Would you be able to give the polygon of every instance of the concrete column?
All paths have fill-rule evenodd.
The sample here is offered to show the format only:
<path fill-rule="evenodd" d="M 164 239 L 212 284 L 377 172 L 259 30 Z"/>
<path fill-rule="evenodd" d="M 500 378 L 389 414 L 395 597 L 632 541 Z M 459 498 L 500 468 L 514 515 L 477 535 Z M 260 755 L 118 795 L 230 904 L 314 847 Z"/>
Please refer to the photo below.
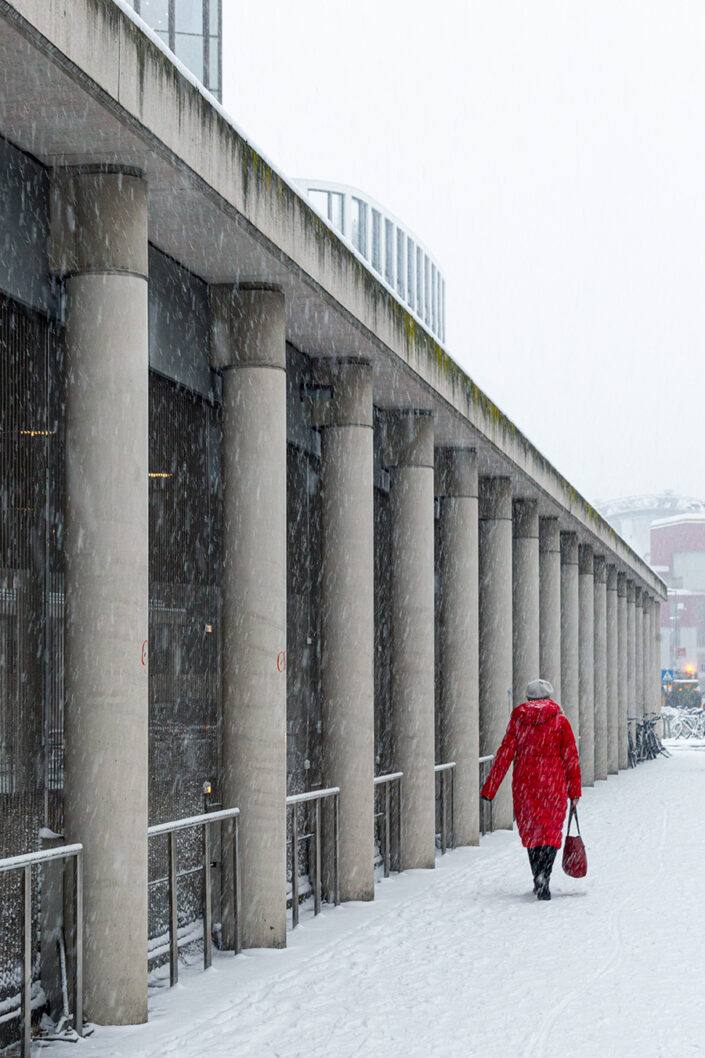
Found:
<path fill-rule="evenodd" d="M 617 604 L 618 648 L 618 678 L 617 687 L 618 709 L 618 765 L 620 769 L 628 768 L 628 740 L 627 736 L 629 708 L 629 675 L 628 625 L 627 582 L 625 574 L 619 573 L 617 579 Z"/>
<path fill-rule="evenodd" d="M 607 583 L 606 562 L 604 556 L 596 555 L 594 561 L 594 701 L 595 779 L 607 779 L 608 738 L 607 707 Z"/>
<path fill-rule="evenodd" d="M 561 702 L 561 570 L 560 537 L 558 519 L 554 517 L 540 517 L 539 522 L 539 669 L 541 678 L 549 680 L 554 688 L 554 697 L 556 701 Z"/>
<path fill-rule="evenodd" d="M 438 606 L 439 610 L 439 692 L 443 761 L 456 761 L 455 790 L 455 837 L 458 845 L 478 844 L 479 838 L 479 690 L 478 677 L 479 657 L 478 634 L 478 487 L 476 454 L 474 450 L 444 448 L 436 450 L 436 494 L 440 497 Z"/>
<path fill-rule="evenodd" d="M 577 743 L 579 735 L 579 599 L 578 544 L 576 534 L 571 532 L 561 532 L 560 537 L 561 559 L 561 688 L 562 698 L 560 703 L 570 723 Z"/>
<path fill-rule="evenodd" d="M 641 716 L 646 710 L 645 706 L 644 687 L 644 620 L 642 600 L 642 589 L 636 586 L 635 591 L 635 699 L 636 711 L 634 715 Z"/>
<path fill-rule="evenodd" d="M 286 943 L 285 881 L 286 877 L 286 674 L 281 659 L 286 648 L 286 410 L 285 309 L 283 293 L 270 289 L 237 289 L 222 286 L 211 288 L 211 355 L 214 366 L 223 372 L 223 429 L 222 706 L 223 800 L 226 807 L 239 806 L 241 813 L 242 942 L 245 947 L 283 947 Z M 229 855 L 224 854 L 224 890 L 229 892 Z M 230 916 L 226 916 L 223 939 L 230 946 Z"/>
<path fill-rule="evenodd" d="M 651 652 L 651 664 L 653 704 L 653 711 L 660 715 L 662 704 L 660 639 L 661 635 L 660 618 L 661 607 L 660 600 L 653 598 L 652 603 Z M 656 731 L 659 737 L 663 737 L 662 724 L 659 719 L 656 726 Z"/>
<path fill-rule="evenodd" d="M 652 640 L 651 630 L 652 614 L 652 602 L 650 597 L 643 591 L 642 598 L 643 626 L 643 636 L 642 657 L 644 712 L 649 713 L 654 711 L 653 707 L 652 652 L 651 648 Z"/>
<path fill-rule="evenodd" d="M 66 379 L 65 668 L 65 840 L 84 843 L 84 978 L 86 1015 L 100 1024 L 133 1024 L 147 1019 L 147 872 L 148 672 L 142 651 L 148 635 L 148 434 L 147 193 L 146 182 L 133 170 L 87 168 L 64 172 L 55 178 L 52 200 L 52 262 L 54 270 L 66 276 Z"/>
<path fill-rule="evenodd" d="M 594 635 L 594 561 L 592 548 L 588 545 L 580 545 L 579 552 L 579 700 L 580 760 L 583 786 L 594 786 L 595 772 L 595 724 Z"/>
<path fill-rule="evenodd" d="M 324 786 L 340 786 L 340 892 L 342 900 L 371 900 L 374 894 L 374 644 L 373 407 L 371 366 L 365 362 L 345 360 L 319 364 L 333 392 L 321 431 L 321 689 Z"/>
<path fill-rule="evenodd" d="M 394 768 L 404 772 L 402 805 L 403 861 L 405 868 L 432 868 L 435 864 L 435 672 L 434 635 L 434 442 L 433 419 L 429 413 L 411 411 L 388 416 L 390 484 L 391 549 L 391 713 Z"/>
<path fill-rule="evenodd" d="M 635 587 L 633 582 L 628 579 L 627 584 L 627 709 L 627 716 L 633 739 L 635 734 L 633 723 L 628 719 L 636 716 L 636 629 L 635 606 Z"/>
<path fill-rule="evenodd" d="M 513 604 L 512 613 L 513 659 L 513 706 L 526 701 L 526 688 L 529 681 L 539 677 L 539 549 L 537 504 L 535 500 L 518 499 L 513 502 L 512 581 Z"/>
<path fill-rule="evenodd" d="M 480 755 L 496 754 L 505 732 L 511 711 L 513 670 L 512 663 L 512 517 L 511 482 L 509 478 L 481 477 L 479 484 L 479 636 L 480 654 L 479 661 L 480 683 L 479 692 L 480 714 Z M 513 824 L 513 805 L 510 782 L 511 768 L 494 800 L 493 821 L 495 828 L 511 829 Z"/>
<path fill-rule="evenodd" d="M 615 565 L 608 565 L 606 587 L 606 689 L 607 711 L 607 774 L 616 774 L 619 767 L 619 642 L 618 631 L 618 575 Z"/>

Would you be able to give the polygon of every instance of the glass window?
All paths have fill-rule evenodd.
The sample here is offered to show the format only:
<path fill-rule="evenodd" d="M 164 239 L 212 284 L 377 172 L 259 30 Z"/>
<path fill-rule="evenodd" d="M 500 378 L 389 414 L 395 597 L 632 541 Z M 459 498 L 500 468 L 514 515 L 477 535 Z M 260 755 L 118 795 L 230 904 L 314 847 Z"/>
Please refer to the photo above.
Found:
<path fill-rule="evenodd" d="M 333 224 L 339 231 L 343 232 L 343 204 L 344 198 L 343 193 L 331 192 L 329 200 L 329 218 Z"/>
<path fill-rule="evenodd" d="M 397 227 L 397 291 L 402 299 L 405 295 L 405 255 L 406 235 Z"/>
<path fill-rule="evenodd" d="M 433 328 L 434 332 L 438 330 L 438 312 L 437 308 L 438 302 L 438 288 L 436 270 L 436 266 L 432 264 L 431 269 L 431 327 Z"/>
<path fill-rule="evenodd" d="M 415 305 L 415 245 L 412 239 L 407 237 L 407 300 L 413 311 Z"/>
<path fill-rule="evenodd" d="M 308 196 L 310 200 L 321 213 L 326 217 L 328 217 L 328 203 L 329 193 L 326 191 L 313 189 L 308 191 Z"/>
<path fill-rule="evenodd" d="M 199 80 L 203 81 L 203 37 L 189 34 L 176 33 L 174 50 L 176 55 Z"/>
<path fill-rule="evenodd" d="M 203 37 L 203 0 L 175 0 L 175 32 L 182 33 L 197 34 Z"/>
<path fill-rule="evenodd" d="M 219 35 L 220 29 L 220 18 L 221 0 L 207 0 L 209 7 L 209 30 L 211 35 Z"/>
<path fill-rule="evenodd" d="M 219 62 L 219 41 L 217 37 L 209 37 L 209 82 L 208 87 L 216 96 L 220 97 Z"/>
<path fill-rule="evenodd" d="M 423 318 L 423 292 L 424 284 L 423 261 L 423 251 L 418 246 L 416 249 L 416 285 L 417 289 L 416 304 L 416 310 L 419 317 Z"/>
<path fill-rule="evenodd" d="M 428 326 L 430 323 L 430 263 L 428 256 L 424 256 L 424 289 L 425 293 L 424 308 L 424 321 Z"/>
<path fill-rule="evenodd" d="M 395 257 L 394 223 L 390 220 L 385 218 L 385 280 L 393 287 L 395 279 L 394 273 Z"/>
<path fill-rule="evenodd" d="M 372 209 L 372 249 L 371 262 L 374 269 L 381 273 L 381 215 L 378 210 Z"/>
<path fill-rule="evenodd" d="M 363 256 L 367 257 L 367 235 L 366 231 L 367 213 L 367 208 L 366 203 L 355 197 L 351 197 L 352 210 L 351 227 L 351 240 L 354 246 Z"/>
<path fill-rule="evenodd" d="M 168 0 L 141 0 L 139 12 L 144 21 L 148 24 L 150 28 L 161 33 L 168 33 L 169 27 L 169 5 Z M 168 38 L 165 39 L 168 44 Z"/>

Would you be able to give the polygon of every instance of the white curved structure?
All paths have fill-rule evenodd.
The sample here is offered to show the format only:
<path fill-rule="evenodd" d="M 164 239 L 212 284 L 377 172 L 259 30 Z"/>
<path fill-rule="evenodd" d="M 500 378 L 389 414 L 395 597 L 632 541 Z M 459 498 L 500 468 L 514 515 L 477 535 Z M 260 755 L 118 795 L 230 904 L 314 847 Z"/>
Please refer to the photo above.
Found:
<path fill-rule="evenodd" d="M 441 342 L 445 342 L 445 280 L 437 262 L 417 236 L 376 200 L 354 187 L 329 181 L 297 179 L 295 183 L 303 189 L 311 203 L 328 223 L 341 234 L 408 308 Z"/>

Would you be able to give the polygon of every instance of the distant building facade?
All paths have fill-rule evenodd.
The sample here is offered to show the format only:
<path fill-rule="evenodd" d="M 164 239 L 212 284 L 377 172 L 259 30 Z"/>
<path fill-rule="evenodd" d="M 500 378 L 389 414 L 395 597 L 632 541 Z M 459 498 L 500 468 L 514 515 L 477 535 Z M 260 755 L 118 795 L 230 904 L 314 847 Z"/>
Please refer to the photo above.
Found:
<path fill-rule="evenodd" d="M 415 234 L 379 203 L 358 189 L 342 184 L 325 181 L 300 179 L 296 181 L 316 208 L 338 232 L 342 234 L 388 285 L 440 342 L 444 342 L 446 333 L 445 296 L 445 280 L 437 262 Z"/>
<path fill-rule="evenodd" d="M 701 692 L 705 691 L 705 514 L 678 515 L 655 522 L 651 525 L 651 564 L 668 585 L 668 602 L 661 605 L 661 655 L 663 669 L 674 669 L 699 680 Z"/>
<path fill-rule="evenodd" d="M 695 514 L 705 515 L 705 500 L 691 497 L 680 496 L 670 491 L 661 493 L 647 494 L 595 502 L 595 506 L 600 513 L 641 557 L 649 562 L 651 545 L 650 530 L 654 522 L 680 515 Z"/>

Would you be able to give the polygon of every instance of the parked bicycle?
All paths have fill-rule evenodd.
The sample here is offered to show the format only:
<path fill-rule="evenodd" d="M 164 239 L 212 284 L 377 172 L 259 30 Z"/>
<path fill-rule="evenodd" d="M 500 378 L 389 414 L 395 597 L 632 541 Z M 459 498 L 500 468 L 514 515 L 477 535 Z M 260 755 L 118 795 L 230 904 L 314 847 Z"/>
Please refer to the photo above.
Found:
<path fill-rule="evenodd" d="M 659 714 L 650 713 L 639 717 L 632 717 L 628 718 L 630 726 L 628 730 L 628 759 L 630 767 L 635 767 L 637 763 L 647 760 L 652 760 L 661 755 L 669 757 L 670 753 L 664 746 L 656 733 L 655 726 L 659 719 Z M 634 725 L 634 737 L 632 733 L 632 725 Z"/>
<path fill-rule="evenodd" d="M 700 709 L 691 711 L 689 710 L 680 710 L 677 716 L 672 719 L 670 727 L 670 735 L 674 738 L 696 738 L 701 739 L 705 738 L 705 712 Z"/>

